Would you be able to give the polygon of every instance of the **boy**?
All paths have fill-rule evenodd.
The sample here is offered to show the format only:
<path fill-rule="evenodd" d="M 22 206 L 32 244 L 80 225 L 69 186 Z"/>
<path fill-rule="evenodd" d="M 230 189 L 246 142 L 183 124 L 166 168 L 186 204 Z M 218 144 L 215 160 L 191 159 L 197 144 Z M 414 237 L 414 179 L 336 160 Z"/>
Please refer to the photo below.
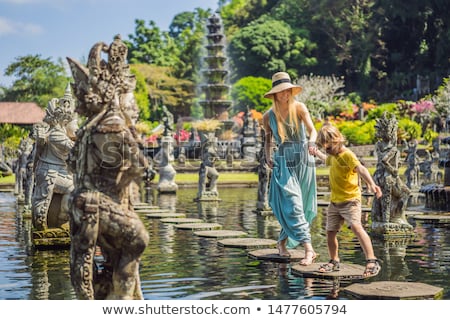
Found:
<path fill-rule="evenodd" d="M 373 191 L 378 199 L 382 196 L 382 192 L 379 186 L 376 185 L 366 167 L 363 166 L 352 151 L 345 147 L 345 139 L 338 129 L 330 124 L 325 124 L 318 133 L 317 142 L 318 146 L 326 150 L 327 155 L 316 148 L 315 155 L 326 163 L 330 168 L 330 178 L 331 200 L 328 208 L 326 228 L 327 232 L 327 242 L 330 259 L 328 263 L 322 264 L 319 268 L 319 272 L 329 272 L 338 271 L 340 267 L 339 263 L 337 234 L 345 220 L 358 239 L 364 252 L 366 259 L 366 267 L 362 277 L 368 277 L 377 275 L 381 268 L 379 261 L 374 254 L 371 240 L 361 223 L 361 190 L 358 183 L 359 179 L 358 174 L 366 182 L 369 190 Z"/>

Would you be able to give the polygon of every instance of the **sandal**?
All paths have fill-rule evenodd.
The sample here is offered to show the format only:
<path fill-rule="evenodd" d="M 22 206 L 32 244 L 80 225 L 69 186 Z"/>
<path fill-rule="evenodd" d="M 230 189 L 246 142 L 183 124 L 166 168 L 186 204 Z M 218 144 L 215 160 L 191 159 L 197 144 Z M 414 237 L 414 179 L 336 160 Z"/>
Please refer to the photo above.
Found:
<path fill-rule="evenodd" d="M 367 259 L 366 262 L 366 266 L 365 270 L 363 274 L 364 277 L 370 277 L 375 276 L 380 272 L 381 268 L 381 266 L 378 259 Z M 371 264 L 372 264 L 372 266 L 368 266 Z"/>
<path fill-rule="evenodd" d="M 316 258 L 317 258 L 317 254 L 313 251 L 308 251 L 305 253 L 305 257 L 301 260 L 299 264 L 302 266 L 306 266 L 310 265 L 315 262 Z"/>
<path fill-rule="evenodd" d="M 319 270 L 319 272 L 325 273 L 339 271 L 340 269 L 340 262 L 336 260 L 332 259 L 328 261 L 330 262 L 320 265 Z"/>

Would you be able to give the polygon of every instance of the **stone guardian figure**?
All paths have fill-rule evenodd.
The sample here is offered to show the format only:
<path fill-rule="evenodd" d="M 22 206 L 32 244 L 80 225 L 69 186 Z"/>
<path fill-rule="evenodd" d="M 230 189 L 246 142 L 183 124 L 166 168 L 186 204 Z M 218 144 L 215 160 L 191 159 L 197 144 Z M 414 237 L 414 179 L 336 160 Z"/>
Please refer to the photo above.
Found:
<path fill-rule="evenodd" d="M 149 241 L 149 235 L 143 223 L 135 212 L 130 201 L 129 186 L 133 181 L 141 183 L 148 162 L 139 147 L 139 138 L 134 127 L 137 107 L 134 96 L 136 81 L 126 62 L 127 48 L 118 35 L 110 45 L 100 42 L 95 44 L 90 50 L 87 67 L 72 59 L 67 57 L 75 83 L 73 85 L 75 95 L 78 100 L 77 112 L 86 118 L 78 133 L 78 139 L 70 158 L 70 164 L 76 174 L 70 216 L 71 246 L 71 281 L 79 299 L 143 299 L 140 283 L 139 268 L 140 258 Z M 94 258 L 101 262 L 102 272 L 98 272 Z M 101 55 L 107 55 L 107 61 L 103 60 Z"/>
<path fill-rule="evenodd" d="M 397 133 L 398 123 L 394 115 L 389 116 L 385 112 L 375 125 L 377 142 L 375 148 L 377 159 L 377 165 L 373 177 L 375 183 L 381 187 L 383 195 L 380 199 L 374 199 L 372 207 L 372 231 L 383 237 L 388 236 L 407 236 L 411 235 L 413 227 L 407 222 L 405 211 L 411 191 L 401 179 L 398 168 L 399 167 L 400 153 L 397 147 Z"/>
<path fill-rule="evenodd" d="M 36 127 L 35 138 L 36 136 L 33 167 L 35 184 L 31 202 L 32 203 L 33 241 L 35 245 L 39 245 L 39 239 L 52 238 L 55 245 L 64 245 L 58 242 L 58 238 L 66 238 L 70 242 L 67 230 L 69 218 L 69 205 L 70 193 L 74 190 L 73 177 L 67 165 L 68 156 L 74 145 L 75 133 L 77 125 L 74 110 L 74 102 L 69 87 L 63 99 L 54 98 L 49 101 L 44 120 L 46 125 Z M 60 229 L 60 235 L 55 235 L 56 230 L 46 233 L 47 229 Z"/>

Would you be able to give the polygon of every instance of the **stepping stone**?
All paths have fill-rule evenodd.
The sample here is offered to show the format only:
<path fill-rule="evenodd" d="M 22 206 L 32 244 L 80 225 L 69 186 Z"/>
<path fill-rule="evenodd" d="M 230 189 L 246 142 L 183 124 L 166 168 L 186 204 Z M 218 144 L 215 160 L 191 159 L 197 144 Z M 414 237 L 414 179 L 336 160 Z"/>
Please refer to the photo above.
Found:
<path fill-rule="evenodd" d="M 414 282 L 386 281 L 377 281 L 369 283 L 358 283 L 352 284 L 344 288 L 343 291 L 350 293 L 360 299 L 439 299 L 443 293 L 443 288 L 438 287 L 422 283 Z"/>
<path fill-rule="evenodd" d="M 157 206 L 152 205 L 148 204 L 137 204 L 133 205 L 134 209 L 159 209 L 159 207 Z"/>
<path fill-rule="evenodd" d="M 215 223 L 183 223 L 181 224 L 177 224 L 174 226 L 178 229 L 195 230 L 207 230 L 216 229 L 220 229 L 223 227 L 219 224 Z"/>
<path fill-rule="evenodd" d="M 164 223 L 173 223 L 177 224 L 184 223 L 201 223 L 205 221 L 201 219 L 191 218 L 166 218 L 159 220 Z"/>
<path fill-rule="evenodd" d="M 304 258 L 304 250 L 290 249 L 288 250 L 290 254 L 290 257 L 284 257 L 279 255 L 279 251 L 275 247 L 275 249 L 270 248 L 268 249 L 261 249 L 252 251 L 247 254 L 252 258 L 259 260 L 267 260 L 279 262 L 287 263 L 291 261 L 299 261 Z"/>
<path fill-rule="evenodd" d="M 441 223 L 443 224 L 450 223 L 450 215 L 444 215 L 436 214 L 430 215 L 426 214 L 422 214 L 422 215 L 413 216 L 412 218 L 415 220 L 419 220 L 421 221 L 434 223 L 438 224 Z"/>
<path fill-rule="evenodd" d="M 276 247 L 277 241 L 269 239 L 259 238 L 229 238 L 227 239 L 219 240 L 218 243 L 219 244 L 225 247 L 246 248 L 265 248 Z"/>
<path fill-rule="evenodd" d="M 168 209 L 161 209 L 157 208 L 159 209 L 135 209 L 134 211 L 138 213 L 169 213 L 172 211 Z"/>
<path fill-rule="evenodd" d="M 186 216 L 185 214 L 181 213 L 168 213 L 162 212 L 160 213 L 151 213 L 144 215 L 148 218 L 158 219 L 165 218 L 185 218 Z"/>
<path fill-rule="evenodd" d="M 194 234 L 201 237 L 216 238 L 223 238 L 236 237 L 240 237 L 247 236 L 246 232 L 230 230 L 209 230 L 205 231 L 200 231 L 194 232 Z"/>
<path fill-rule="evenodd" d="M 304 266 L 297 264 L 291 268 L 293 274 L 295 274 L 305 278 L 334 279 L 332 280 L 346 280 L 359 279 L 370 278 L 368 277 L 363 277 L 365 266 L 350 264 L 340 263 L 340 270 L 332 272 L 319 272 L 319 266 L 327 262 L 322 262 L 318 263 L 314 263 L 308 266 Z"/>

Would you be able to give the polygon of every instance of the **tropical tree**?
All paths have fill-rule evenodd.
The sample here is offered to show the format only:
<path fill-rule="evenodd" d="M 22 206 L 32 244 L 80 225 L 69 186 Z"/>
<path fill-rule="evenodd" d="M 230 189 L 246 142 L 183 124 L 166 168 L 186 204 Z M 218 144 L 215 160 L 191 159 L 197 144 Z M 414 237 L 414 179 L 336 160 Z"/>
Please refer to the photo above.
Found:
<path fill-rule="evenodd" d="M 294 33 L 290 26 L 282 21 L 275 20 L 267 16 L 263 16 L 236 32 L 230 43 L 229 48 L 230 55 L 232 59 L 232 81 L 246 76 L 269 77 L 274 73 L 281 70 L 288 72 L 295 78 L 298 74 L 298 70 L 307 65 L 311 65 L 315 63 L 315 59 L 307 56 L 312 48 L 309 41 L 298 36 Z"/>
<path fill-rule="evenodd" d="M 266 111 L 272 104 L 271 100 L 263 97 L 264 93 L 268 92 L 271 87 L 271 80 L 267 78 L 248 76 L 250 77 L 244 77 L 237 81 L 233 86 L 231 91 L 231 95 L 235 105 L 235 112 L 251 110 L 253 109 L 262 112 Z"/>
<path fill-rule="evenodd" d="M 35 102 L 43 108 L 47 106 L 48 101 L 53 98 L 63 96 L 65 89 L 69 83 L 69 79 L 66 73 L 62 60 L 58 60 L 58 63 L 52 62 L 50 58 L 43 58 L 39 55 L 29 55 L 17 57 L 14 62 L 7 66 L 4 75 L 16 78 L 9 88 L 2 88 L 0 97 L 0 101 Z"/>

